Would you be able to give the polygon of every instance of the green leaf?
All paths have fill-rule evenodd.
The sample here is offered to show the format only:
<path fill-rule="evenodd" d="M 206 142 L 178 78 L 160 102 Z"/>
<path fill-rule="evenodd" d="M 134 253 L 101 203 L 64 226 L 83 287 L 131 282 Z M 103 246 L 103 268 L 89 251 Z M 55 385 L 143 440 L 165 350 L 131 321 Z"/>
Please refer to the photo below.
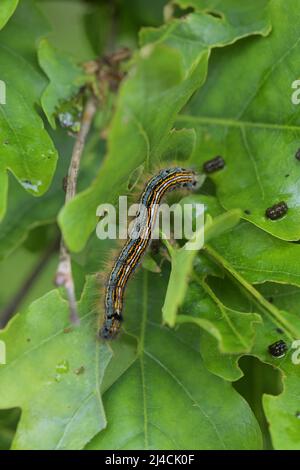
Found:
<path fill-rule="evenodd" d="M 270 430 L 274 447 L 278 450 L 299 450 L 300 428 L 299 412 L 300 402 L 298 393 L 300 382 L 300 375 L 299 366 L 293 365 L 288 358 L 284 371 L 284 377 L 283 381 L 284 387 L 283 393 L 278 396 L 265 395 L 263 401 L 265 412 L 270 426 Z"/>
<path fill-rule="evenodd" d="M 127 370 L 111 386 L 106 388 L 103 399 L 108 421 L 108 427 L 94 438 L 87 449 L 162 449 L 166 450 L 183 449 L 256 449 L 261 447 L 261 434 L 247 404 L 233 389 L 230 384 L 209 373 L 204 367 L 199 353 L 192 344 L 198 336 L 196 328 L 193 332 L 194 338 L 193 342 L 181 335 L 161 326 L 161 300 L 165 286 L 161 278 L 144 271 L 130 285 L 126 303 L 124 326 L 127 332 L 136 336 L 138 343 L 138 355 Z M 200 433 L 195 433 L 195 429 L 201 429 Z M 175 425 L 178 421 L 180 416 L 180 426 Z M 122 343 L 123 337 L 117 341 Z"/>
<path fill-rule="evenodd" d="M 0 225 L 0 260 L 4 259 L 12 253 L 20 244 L 26 240 L 30 231 L 35 228 L 46 224 L 53 223 L 56 219 L 57 214 L 64 202 L 65 196 L 63 189 L 63 178 L 67 174 L 68 166 L 68 158 L 63 158 L 58 161 L 57 169 L 48 192 L 41 198 L 34 198 L 29 194 L 24 194 L 23 190 L 17 182 L 10 176 L 10 197 L 6 214 Z M 61 154 L 66 155 L 71 155 L 73 140 L 62 132 L 57 131 L 55 137 L 55 143 Z M 80 182 L 84 172 L 84 168 L 79 177 Z"/>
<path fill-rule="evenodd" d="M 238 362 L 242 354 L 227 354 L 221 353 L 220 346 L 216 338 L 202 328 L 200 340 L 200 349 L 203 360 L 209 371 L 229 381 L 233 382 L 241 378 L 243 374 Z M 223 279 L 216 278 L 214 273 L 208 273 L 208 277 L 206 277 L 206 282 L 209 286 L 211 298 L 216 298 L 218 302 L 222 304 L 227 309 L 237 311 L 241 314 L 253 312 L 258 310 L 251 299 L 246 297 L 242 291 L 238 289 L 236 285 L 223 273 Z M 251 327 L 255 326 L 255 332 L 258 326 L 253 323 Z M 207 258 L 203 255 L 204 260 Z"/>
<path fill-rule="evenodd" d="M 293 363 L 293 354 L 298 351 L 293 345 L 292 339 L 274 323 L 273 319 L 265 312 L 261 312 L 263 321 L 256 326 L 256 334 L 254 343 L 250 353 L 265 363 L 269 364 L 281 371 L 283 382 L 283 392 L 276 396 L 264 396 L 263 403 L 268 422 L 273 444 L 276 449 L 298 449 L 300 430 L 298 414 L 300 403 L 298 392 L 300 380 L 300 365 Z M 201 350 L 205 363 L 211 371 L 224 378 L 235 380 L 241 376 L 241 371 L 237 365 L 240 355 L 221 355 L 217 348 L 215 340 L 209 342 L 210 336 L 205 333 L 205 337 L 201 336 Z M 294 325 L 299 325 L 298 304 L 299 306 L 300 289 L 290 286 L 268 284 L 259 288 Z M 288 353 L 282 358 L 272 357 L 268 350 L 268 346 L 280 340 L 284 340 L 288 347 Z M 229 309 L 235 298 L 231 289 L 230 294 L 226 296 L 226 305 Z M 228 283 L 225 282 L 214 294 L 219 295 L 228 289 Z M 240 308 L 245 308 L 245 302 L 241 301 Z"/>
<path fill-rule="evenodd" d="M 202 42 L 208 45 L 215 45 L 217 38 L 221 46 L 228 41 L 235 42 L 229 39 L 232 34 L 237 34 L 241 37 L 245 36 L 249 36 L 249 26 L 251 25 L 251 34 L 267 35 L 271 30 L 271 24 L 268 18 L 268 12 L 267 8 L 269 0 L 255 0 L 249 5 L 242 4 L 236 0 L 204 0 L 187 2 L 179 0 L 173 2 L 185 8 L 192 7 L 199 13 L 198 26 L 202 26 Z M 168 31 L 168 24 L 159 29 L 149 28 L 142 30 L 141 37 L 143 43 L 156 40 L 160 37 L 165 41 L 165 32 Z M 174 45 L 176 44 L 176 36 L 178 33 L 177 27 L 173 25 L 173 31 L 168 39 L 171 44 L 175 38 Z M 188 52 L 190 54 L 197 51 L 197 43 L 191 43 Z M 182 33 L 189 33 L 188 27 L 185 27 L 185 21 L 178 29 Z M 212 11 L 220 15 L 211 14 Z M 188 39 L 185 35 L 183 39 Z"/>
<path fill-rule="evenodd" d="M 97 115 L 81 164 L 78 197 L 62 209 L 59 222 L 70 248 L 84 251 L 72 256 L 73 272 L 79 306 L 82 326 L 70 329 L 68 306 L 62 291 L 51 291 L 14 318 L 0 335 L 7 345 L 8 364 L 0 367 L 0 447 L 18 449 L 171 449 L 261 449 L 262 445 L 279 449 L 298 449 L 300 434 L 299 365 L 293 362 L 295 347 L 292 340 L 300 338 L 299 303 L 300 299 L 299 242 L 298 151 L 300 138 L 297 107 L 291 103 L 292 82 L 298 78 L 297 61 L 299 15 L 293 2 L 258 0 L 248 3 L 235 0 L 173 0 L 164 10 L 166 25 L 141 30 L 141 47 L 121 69 L 127 72 L 118 94 L 112 94 Z M 125 44 L 133 45 L 138 24 L 157 24 L 157 1 L 150 7 L 145 0 L 134 0 L 134 13 L 118 5 L 116 18 L 112 8 L 87 2 L 37 2 L 54 27 L 52 37 L 44 40 L 49 28 L 31 0 L 24 0 L 7 23 L 18 2 L 2 0 L 0 11 L 0 65 L 8 102 L 0 108 L 0 162 L 0 216 L 4 214 L 8 183 L 7 168 L 11 178 L 9 207 L 0 228 L 0 258 L 7 256 L 29 236 L 25 249 L 37 251 L 47 243 L 51 227 L 36 228 L 55 221 L 65 196 L 61 184 L 69 162 L 63 157 L 53 179 L 57 150 L 63 156 L 70 154 L 71 140 L 59 130 L 50 131 L 51 141 L 39 116 L 41 102 L 50 123 L 55 126 L 55 116 L 65 99 L 68 103 L 86 80 L 76 62 L 102 52 L 113 20 L 117 21 L 114 49 L 125 39 Z M 220 154 L 225 160 L 225 169 L 209 175 L 198 194 L 180 202 L 204 202 L 206 210 L 206 243 L 201 252 L 189 253 L 166 242 L 171 256 L 171 276 L 165 265 L 166 250 L 144 258 L 144 269 L 128 284 L 123 331 L 112 344 L 97 341 L 97 312 L 103 296 L 91 278 L 84 287 L 86 274 L 100 270 L 114 241 L 99 242 L 95 233 L 85 248 L 86 241 L 97 222 L 95 207 L 102 202 L 116 202 L 118 195 L 133 191 L 144 172 L 179 161 L 200 171 L 204 162 Z M 1 291 L 2 306 L 20 281 L 27 258 L 18 252 L 0 268 L 7 280 Z M 284 199 L 289 207 L 287 215 L 275 222 L 264 217 L 266 208 Z M 289 349 L 282 359 L 271 356 L 269 346 L 277 340 L 284 340 Z M 46 284 L 27 292 L 23 305 L 46 290 Z M 57 263 L 53 257 L 46 271 L 49 278 Z M 40 43 L 39 59 L 48 80 L 38 67 L 36 51 Z M 106 147 L 107 155 L 102 163 L 96 158 Z M 32 198 L 51 186 L 44 198 Z M 270 386 L 267 370 L 279 387 Z M 47 165 L 45 150 L 54 152 Z M 61 134 L 66 147 L 59 145 L 57 135 Z M 245 372 L 245 376 L 239 384 L 231 384 Z M 109 138 L 107 144 L 99 140 L 100 134 Z M 235 225 L 242 211 L 245 220 Z M 269 34 L 268 39 L 248 36 Z M 182 7 L 184 18 L 171 18 L 179 14 Z M 75 63 L 69 54 L 75 52 Z M 206 73 L 211 55 L 208 79 Z M 9 282 L 15 269 L 15 280 Z"/>
<path fill-rule="evenodd" d="M 243 356 L 239 362 L 239 364 L 244 374 L 244 375 L 239 381 L 234 384 L 235 389 L 247 400 L 259 423 L 263 434 L 264 445 L 264 449 L 268 450 L 273 449 L 269 429 L 269 425 L 266 418 L 263 407 L 263 394 L 276 395 L 281 394 L 282 388 L 281 372 L 276 368 L 268 364 L 264 363 L 252 356 Z"/>
<path fill-rule="evenodd" d="M 227 381 L 234 382 L 242 377 L 243 373 L 238 363 L 238 362 L 242 354 L 231 354 L 227 353 L 225 354 L 220 351 L 220 341 L 209 332 L 202 329 L 201 333 L 200 342 L 200 349 L 202 358 L 205 365 L 210 372 L 218 376 Z"/>
<path fill-rule="evenodd" d="M 40 65 L 49 78 L 50 83 L 43 93 L 41 101 L 45 113 L 52 127 L 55 128 L 55 115 L 60 105 L 64 102 L 74 97 L 82 85 L 87 81 L 87 77 L 81 67 L 68 55 L 54 48 L 47 39 L 40 40 L 38 51 L 38 57 Z"/>
<path fill-rule="evenodd" d="M 281 311 L 270 302 L 263 297 L 258 290 L 244 279 L 219 253 L 210 246 L 206 245 L 205 249 L 209 257 L 225 269 L 231 277 L 232 276 L 240 286 L 252 299 L 256 303 L 258 308 L 266 313 L 269 317 L 279 328 L 283 328 L 290 339 L 300 337 L 300 318 L 298 319 L 294 316 L 290 316 L 287 312 Z"/>
<path fill-rule="evenodd" d="M 6 214 L 0 225 L 0 260 L 4 259 L 12 253 L 21 243 L 25 241 L 30 231 L 37 227 L 55 222 L 58 213 L 65 201 L 65 193 L 63 189 L 63 180 L 68 171 L 69 161 L 74 143 L 74 138 L 67 135 L 65 131 L 58 129 L 55 132 L 51 132 L 51 136 L 60 154 L 65 157 L 59 159 L 56 171 L 49 190 L 42 198 L 34 198 L 29 194 L 25 194 L 20 186 L 11 176 L 10 189 L 10 196 Z M 91 132 L 90 137 L 86 144 L 82 159 L 80 172 L 78 176 L 78 188 L 80 189 L 88 185 L 94 176 L 95 167 L 97 167 L 103 156 L 102 144 L 99 145 L 99 137 L 97 131 Z M 94 271 L 99 268 L 99 265 Z"/>
<path fill-rule="evenodd" d="M 143 268 L 148 270 L 151 272 L 155 273 L 159 273 L 161 270 L 159 266 L 153 258 L 148 254 L 147 253 L 143 259 Z"/>
<path fill-rule="evenodd" d="M 39 8 L 51 26 L 51 32 L 47 37 L 53 47 L 68 54 L 81 62 L 91 60 L 95 55 L 86 31 L 85 19 L 87 15 L 94 12 L 90 4 L 80 1 L 58 0 L 60 1 L 44 0 L 39 2 Z M 104 25 L 99 21 L 97 25 L 99 29 L 106 29 L 108 25 Z M 106 16 L 101 19 L 107 22 Z"/>
<path fill-rule="evenodd" d="M 261 322 L 261 317 L 254 313 L 247 313 L 234 310 L 225 306 L 217 297 L 207 284 L 203 281 L 199 283 L 194 282 L 190 285 L 186 299 L 181 309 L 181 314 L 177 316 L 176 323 L 181 324 L 190 322 L 195 324 L 204 329 L 218 341 L 219 348 L 222 353 L 226 353 L 233 354 L 250 352 L 253 344 L 255 331 L 254 324 Z"/>
<path fill-rule="evenodd" d="M 291 347 L 293 343 L 283 334 L 278 332 L 266 318 L 263 327 L 258 328 L 258 336 L 253 353 L 256 355 L 264 362 L 270 363 L 279 368 L 283 374 L 283 393 L 277 396 L 264 396 L 263 403 L 267 418 L 269 422 L 272 441 L 275 449 L 286 449 L 295 450 L 299 448 L 300 426 L 298 414 L 300 403 L 298 392 L 300 381 L 300 369 L 299 364 L 293 364 L 292 360 L 292 356 L 295 350 Z M 288 346 L 289 350 L 285 357 L 280 359 L 271 357 L 267 347 L 280 339 L 284 339 Z M 296 319 L 300 316 L 298 314 L 290 313 L 290 317 Z"/>
<path fill-rule="evenodd" d="M 0 29 L 2 29 L 5 25 L 14 12 L 18 4 L 19 0 L 2 0 L 0 12 Z"/>
<path fill-rule="evenodd" d="M 298 261 L 300 254 L 300 246 L 295 243 L 289 243 L 274 237 L 245 220 L 228 231 L 222 234 L 215 240 L 211 240 L 210 244 L 230 263 L 233 268 L 237 271 L 250 283 L 262 283 L 268 281 L 293 284 L 299 286 L 300 284 L 300 270 Z M 214 217 L 225 212 L 216 198 L 211 196 L 201 195 L 192 195 L 182 199 L 181 204 L 189 203 L 194 204 L 201 203 L 205 205 L 205 211 Z"/>
<path fill-rule="evenodd" d="M 12 253 L 20 244 L 26 240 L 30 231 L 39 226 L 55 222 L 57 214 L 64 202 L 64 193 L 62 187 L 62 180 L 67 170 L 64 160 L 59 163 L 59 168 L 54 178 L 51 188 L 43 198 L 33 198 L 28 194 L 24 195 L 24 191 L 20 187 L 17 182 L 12 180 L 10 184 L 10 197 L 8 203 L 8 210 L 3 220 L 0 225 L 0 260 L 4 259 Z"/>
<path fill-rule="evenodd" d="M 221 237 L 216 244 L 218 249 L 230 262 L 237 271 L 250 282 L 255 283 L 262 283 L 268 281 L 272 281 L 282 283 L 287 283 L 300 286 L 300 270 L 298 261 L 300 254 L 300 247 L 298 244 L 288 243 L 274 237 L 245 221 L 228 233 Z"/>
<path fill-rule="evenodd" d="M 256 20 L 259 30 L 265 23 L 265 19 L 267 14 L 266 9 L 268 5 L 268 0 L 255 0 L 247 4 L 233 0 L 172 0 L 173 4 L 177 5 L 183 9 L 193 8 L 197 11 L 203 11 L 208 12 L 216 18 L 222 20 L 225 14 L 234 25 L 241 27 L 245 20 L 245 13 L 247 13 L 247 21 L 251 19 L 254 23 Z"/>
<path fill-rule="evenodd" d="M 233 26 L 226 17 L 222 22 L 205 13 L 193 13 L 181 19 L 174 19 L 161 29 L 145 29 L 141 35 L 143 47 L 135 54 L 130 71 L 119 92 L 118 102 L 108 137 L 108 153 L 100 172 L 93 185 L 85 191 L 77 196 L 64 207 L 58 219 L 65 239 L 71 250 L 78 251 L 83 248 L 88 237 L 96 225 L 96 206 L 103 202 L 114 202 L 116 196 L 126 189 L 128 178 L 132 171 L 144 162 L 147 167 L 153 167 L 159 160 L 170 131 L 178 113 L 197 89 L 202 85 L 206 77 L 208 61 L 211 49 L 229 44 L 243 37 L 254 33 L 267 34 L 270 29 L 266 15 L 259 31 L 253 17 L 248 24 L 246 12 L 243 18 L 243 24 Z M 78 219 L 80 213 L 80 224 Z"/>
<path fill-rule="evenodd" d="M 22 409 L 21 419 L 13 442 L 13 449 L 81 449 L 95 434 L 107 425 L 99 391 L 105 369 L 111 357 L 111 352 L 108 346 L 97 342 L 95 332 L 95 319 L 91 307 L 90 284 L 86 288 L 85 293 L 79 305 L 81 324 L 79 328 L 69 328 L 69 311 L 67 303 L 56 290 L 49 293 L 32 304 L 24 314 L 16 316 L 0 336 L 1 340 L 5 342 L 7 354 L 7 364 L 0 366 L 0 408 L 18 407 Z"/>
<path fill-rule="evenodd" d="M 96 340 L 96 318 L 91 307 L 95 300 L 94 283 L 88 283 L 79 306 L 81 325 L 73 330 L 69 328 L 67 304 L 55 290 L 32 304 L 28 311 L 14 318 L 1 335 L 7 346 L 8 364 L 0 367 L 0 407 L 21 406 L 22 415 L 13 444 L 13 449 L 78 449 L 106 424 L 101 403 L 97 397 L 100 386 L 103 394 L 108 427 L 97 436 L 90 446 L 98 448 L 157 448 L 166 449 L 231 448 L 252 449 L 261 447 L 260 431 L 250 409 L 229 384 L 209 373 L 202 364 L 200 355 L 191 342 L 185 343 L 184 337 L 161 326 L 161 297 L 166 284 L 162 279 L 143 270 L 131 284 L 127 297 L 124 327 L 132 339 L 123 333 L 119 339 L 112 343 L 113 351 L 112 360 L 110 348 Z M 182 425 L 178 428 L 173 425 L 178 417 L 178 410 L 182 412 Z M 194 433 L 195 427 L 204 429 L 199 435 Z M 228 432 L 228 425 L 233 426 L 234 431 Z M 138 341 L 137 354 L 135 344 L 133 337 Z M 236 411 L 233 419 L 231 411 L 233 407 Z M 243 427 L 243 433 L 238 432 L 239 425 Z M 194 328 L 194 342 L 198 335 Z M 11 379 L 18 375 L 18 382 Z M 42 428 L 44 440 L 40 439 Z"/>
<path fill-rule="evenodd" d="M 193 160 L 199 164 L 220 154 L 227 164 L 224 169 L 211 176 L 216 185 L 217 195 L 223 207 L 227 209 L 238 207 L 245 211 L 244 218 L 266 231 L 284 240 L 298 240 L 300 236 L 299 188 L 300 166 L 295 154 L 299 146 L 299 107 L 293 104 L 291 100 L 293 91 L 292 84 L 300 75 L 297 71 L 298 57 L 297 53 L 299 17 L 297 4 L 280 0 L 270 2 L 272 32 L 266 39 L 258 38 L 249 38 L 228 50 L 218 50 L 212 59 L 209 75 L 205 85 L 195 97 L 178 122 L 185 127 L 189 124 L 197 130 L 198 138 Z M 280 201 L 285 201 L 288 206 L 288 212 L 284 218 L 273 221 L 265 217 L 265 210 Z M 217 2 L 217 11 L 223 2 Z M 295 27 L 290 28 L 291 22 Z"/>
<path fill-rule="evenodd" d="M 242 304 L 244 312 L 248 312 L 259 305 L 260 311 L 271 318 L 275 326 L 280 327 L 280 325 L 295 338 L 299 338 L 300 330 L 300 321 L 289 313 L 289 305 L 283 304 L 280 310 L 272 305 L 273 297 L 272 293 L 268 293 L 265 300 L 257 290 L 250 286 L 249 280 L 256 281 L 270 279 L 291 281 L 291 274 L 286 266 L 294 266 L 294 270 L 297 270 L 295 256 L 298 249 L 297 245 L 287 243 L 277 239 L 244 221 L 226 233 L 222 234 L 215 240 L 211 240 L 209 244 L 214 247 L 214 253 L 223 254 L 219 259 L 221 267 L 225 268 L 246 290 L 253 301 L 258 301 L 257 306 L 238 301 L 234 306 L 234 310 L 239 310 Z M 241 371 L 238 366 L 237 362 L 240 356 L 234 355 L 220 355 L 220 348 L 224 339 L 215 325 L 211 311 L 207 317 L 208 308 L 201 296 L 201 290 L 198 288 L 188 307 L 184 304 L 183 313 L 190 312 L 182 318 L 178 317 L 177 321 L 191 321 L 197 324 L 209 333 L 201 333 L 201 352 L 206 365 L 210 371 L 228 380 L 236 380 L 241 377 Z M 226 278 L 216 283 L 223 288 L 211 296 L 216 304 L 220 304 L 223 310 L 227 310 L 226 304 L 232 305 L 237 297 L 237 291 L 230 288 Z M 223 212 L 216 198 L 203 195 L 192 195 L 183 199 L 180 204 L 193 203 L 204 203 L 206 213 L 216 216 Z M 255 276 L 243 278 L 244 272 L 249 273 L 240 264 L 241 259 L 248 265 L 254 266 L 256 262 Z M 206 258 L 202 257 L 195 268 L 197 272 L 201 272 L 201 277 L 209 275 L 217 275 L 211 269 L 202 273 L 201 265 Z M 295 296 L 295 288 L 289 287 L 293 295 L 289 297 L 294 299 L 294 309 L 298 308 Z M 225 305 L 219 298 L 227 292 Z M 242 329 L 238 327 L 237 332 L 242 333 Z M 253 236 L 249 242 L 249 233 Z M 280 249 L 284 256 L 280 256 Z M 211 288 L 207 291 L 212 294 Z M 191 317 L 193 310 L 195 315 Z M 224 327 L 223 322 L 220 327 Z"/>
<path fill-rule="evenodd" d="M 167 245 L 171 259 L 171 272 L 167 291 L 163 308 L 163 318 L 165 323 L 172 327 L 175 326 L 177 310 L 184 300 L 189 280 L 193 266 L 193 262 L 199 250 L 203 245 L 202 239 L 208 241 L 223 232 L 231 228 L 238 223 L 240 216 L 240 212 L 233 210 L 229 212 L 221 215 L 205 225 L 200 227 L 194 234 L 192 239 L 187 242 L 184 246 L 178 249 L 174 248 L 167 242 Z M 191 243 L 199 245 L 197 249 L 191 247 Z"/>
<path fill-rule="evenodd" d="M 184 161 L 191 157 L 193 153 L 195 147 L 196 141 L 196 134 L 194 129 L 171 129 L 164 143 L 164 148 L 161 149 L 161 159 L 165 162 L 170 161 L 172 164 L 175 161 L 180 162 Z"/>
<path fill-rule="evenodd" d="M 292 360 L 299 360 L 299 344 L 292 345 L 291 340 L 268 326 L 260 335 L 260 341 L 269 344 L 271 344 L 279 339 L 284 339 L 289 347 L 289 351 L 284 358 L 272 361 L 274 366 L 277 363 L 282 373 L 283 385 L 283 389 L 281 394 L 277 396 L 264 395 L 263 404 L 269 425 L 273 444 L 276 449 L 291 450 L 295 450 L 299 449 L 300 429 L 299 415 L 300 405 L 300 401 L 298 392 L 300 384 L 300 364 Z M 261 291 L 269 298 L 280 308 L 290 312 L 289 316 L 293 317 L 295 322 L 299 321 L 299 307 L 300 289 L 292 286 L 288 286 L 272 284 L 267 284 L 261 287 Z M 265 351 L 260 356 L 263 361 L 271 361 Z M 268 336 L 271 330 L 272 336 Z"/>
<path fill-rule="evenodd" d="M 6 104 L 0 104 L 0 126 L 2 130 L 0 144 L 1 161 L 0 166 L 0 220 L 5 215 L 8 186 L 8 180 L 7 169 L 11 172 L 28 192 L 35 196 L 40 196 L 48 189 L 56 167 L 57 153 L 51 140 L 44 128 L 43 122 L 37 113 L 35 107 L 38 102 L 46 81 L 36 65 L 35 50 L 35 42 L 48 31 L 48 27 L 43 18 L 30 0 L 21 3 L 12 19 L 0 33 L 0 58 L 1 78 L 6 85 Z M 15 72 L 21 69 L 22 73 Z"/>

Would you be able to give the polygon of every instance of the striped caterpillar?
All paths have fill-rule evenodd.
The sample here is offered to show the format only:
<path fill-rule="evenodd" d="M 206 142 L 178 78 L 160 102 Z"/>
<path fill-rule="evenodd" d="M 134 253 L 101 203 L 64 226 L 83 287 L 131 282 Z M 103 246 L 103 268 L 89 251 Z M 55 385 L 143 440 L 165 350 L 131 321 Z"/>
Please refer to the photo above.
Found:
<path fill-rule="evenodd" d="M 123 318 L 122 314 L 124 293 L 126 285 L 130 277 L 135 270 L 151 241 L 151 235 L 156 219 L 158 207 L 164 195 L 169 191 L 176 189 L 196 189 L 198 180 L 196 173 L 192 170 L 179 167 L 162 169 L 158 174 L 154 176 L 148 181 L 140 198 L 138 211 L 131 234 L 114 263 L 110 273 L 106 287 L 105 296 L 105 306 L 104 321 L 98 335 L 103 339 L 112 339 L 117 335 L 120 329 Z"/>

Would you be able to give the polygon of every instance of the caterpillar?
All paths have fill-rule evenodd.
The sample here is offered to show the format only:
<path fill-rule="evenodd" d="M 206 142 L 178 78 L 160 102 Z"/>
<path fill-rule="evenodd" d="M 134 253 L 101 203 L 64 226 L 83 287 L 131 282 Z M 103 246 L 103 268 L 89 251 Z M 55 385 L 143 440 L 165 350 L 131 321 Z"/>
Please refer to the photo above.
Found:
<path fill-rule="evenodd" d="M 123 309 L 124 292 L 128 281 L 131 276 L 140 262 L 143 255 L 151 242 L 151 236 L 157 216 L 158 207 L 164 195 L 169 191 L 176 189 L 196 189 L 198 182 L 197 174 L 192 170 L 179 167 L 175 167 L 161 170 L 148 181 L 141 195 L 138 207 L 138 212 L 129 237 L 125 243 L 114 263 L 109 275 L 106 287 L 104 301 L 104 320 L 99 332 L 100 339 L 112 339 L 119 333 L 123 319 L 122 313 Z"/>

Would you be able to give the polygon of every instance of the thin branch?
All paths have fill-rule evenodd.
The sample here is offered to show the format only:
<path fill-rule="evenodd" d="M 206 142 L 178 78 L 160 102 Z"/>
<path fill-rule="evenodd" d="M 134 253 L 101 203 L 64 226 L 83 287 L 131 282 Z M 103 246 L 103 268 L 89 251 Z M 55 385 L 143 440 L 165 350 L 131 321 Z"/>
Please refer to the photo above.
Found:
<path fill-rule="evenodd" d="M 87 101 L 83 113 L 80 130 L 76 138 L 76 141 L 73 150 L 67 178 L 65 182 L 66 190 L 66 194 L 65 201 L 68 202 L 76 195 L 77 181 L 81 158 L 83 152 L 86 139 L 89 132 L 96 109 L 96 102 L 94 96 Z M 59 263 L 55 278 L 55 285 L 65 288 L 69 304 L 71 322 L 75 324 L 79 324 L 79 317 L 78 317 L 76 300 L 74 282 L 72 272 L 71 257 L 63 239 L 62 238 L 60 248 Z"/>
<path fill-rule="evenodd" d="M 43 254 L 41 258 L 30 273 L 13 298 L 10 302 L 4 309 L 0 315 L 0 328 L 3 328 L 14 314 L 16 313 L 21 303 L 26 296 L 28 292 L 33 286 L 38 278 L 40 274 L 45 268 L 50 260 L 53 254 L 58 250 L 59 246 L 59 239 L 56 239 Z"/>
<path fill-rule="evenodd" d="M 96 101 L 94 96 L 87 101 L 83 114 L 81 122 L 80 130 L 76 138 L 76 141 L 73 150 L 70 164 L 66 184 L 66 203 L 75 196 L 76 192 L 78 174 L 80 163 L 81 158 L 83 151 L 86 139 L 89 132 L 94 115 L 96 111 Z"/>

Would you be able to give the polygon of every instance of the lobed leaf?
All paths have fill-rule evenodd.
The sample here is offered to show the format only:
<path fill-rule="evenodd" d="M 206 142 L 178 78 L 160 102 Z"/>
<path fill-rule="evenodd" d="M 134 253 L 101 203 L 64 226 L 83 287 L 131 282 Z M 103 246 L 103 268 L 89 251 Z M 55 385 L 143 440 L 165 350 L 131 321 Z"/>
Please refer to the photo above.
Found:
<path fill-rule="evenodd" d="M 203 246 L 204 240 L 208 241 L 223 232 L 231 228 L 238 223 L 240 216 L 239 211 L 232 211 L 221 215 L 198 229 L 193 236 L 183 247 L 176 249 L 167 244 L 171 261 L 171 272 L 166 295 L 162 311 L 164 322 L 170 326 L 174 326 L 176 322 L 176 314 L 185 297 L 189 281 L 193 267 L 193 262 L 199 251 Z M 197 250 L 195 244 L 198 245 Z"/>
<path fill-rule="evenodd" d="M 109 424 L 107 428 L 96 436 L 86 448 L 91 449 L 162 449 L 166 450 L 183 449 L 252 449 L 261 447 L 261 437 L 257 425 L 247 404 L 232 388 L 230 384 L 209 373 L 204 367 L 199 352 L 192 346 L 193 342 L 186 341 L 174 331 L 161 326 L 161 300 L 165 283 L 155 275 L 150 275 L 146 270 L 131 283 L 127 298 L 124 325 L 127 332 L 135 336 L 138 342 L 138 355 L 127 370 L 111 386 L 106 388 L 103 398 Z M 196 329 L 193 333 L 194 341 L 198 337 Z M 195 433 L 195 429 L 201 429 L 201 433 Z"/>
<path fill-rule="evenodd" d="M 97 341 L 93 311 L 91 307 L 91 296 L 87 294 L 91 288 L 91 282 L 87 287 L 79 305 L 81 325 L 78 329 L 71 328 L 69 322 L 69 311 L 67 302 L 62 298 L 56 289 L 33 303 L 25 313 L 14 317 L 6 328 L 0 335 L 6 346 L 7 356 L 7 364 L 0 366 L 0 408 L 20 407 L 22 411 L 21 419 L 12 445 L 12 449 L 80 449 L 91 439 L 94 434 L 106 426 L 106 420 L 99 390 L 106 367 L 111 358 L 111 352 L 108 346 Z"/>
<path fill-rule="evenodd" d="M 39 100 L 43 89 L 46 84 L 46 80 L 36 65 L 35 46 L 37 40 L 48 32 L 48 26 L 43 18 L 31 0 L 27 0 L 19 5 L 12 19 L 0 33 L 0 58 L 1 78 L 5 85 L 5 103 L 0 104 L 0 126 L 2 130 L 0 145 L 0 221 L 4 216 L 6 209 L 8 185 L 8 170 L 14 175 L 26 191 L 35 196 L 40 196 L 47 190 L 50 184 L 56 167 L 57 153 L 52 141 L 44 128 L 43 122 L 37 113 L 35 107 Z M 20 73 L 16 73 L 19 69 Z"/>
<path fill-rule="evenodd" d="M 44 111 L 52 127 L 55 128 L 55 117 L 60 105 L 74 97 L 79 90 L 81 86 L 83 86 L 87 80 L 87 77 L 82 68 L 68 55 L 54 48 L 47 39 L 42 39 L 39 44 L 38 53 L 39 62 L 41 67 L 47 75 L 50 81 L 48 86 L 43 93 L 41 100 Z"/>
<path fill-rule="evenodd" d="M 71 250 L 78 251 L 83 248 L 96 223 L 96 206 L 103 202 L 114 202 L 115 197 L 126 189 L 128 178 L 133 170 L 144 163 L 146 168 L 153 167 L 160 159 L 162 149 L 178 113 L 193 94 L 205 81 L 209 57 L 211 49 L 233 43 L 242 37 L 253 34 L 267 34 L 271 28 L 266 14 L 260 24 L 260 30 L 252 15 L 249 22 L 244 11 L 243 24 L 234 25 L 225 17 L 222 22 L 205 13 L 193 13 L 180 19 L 174 19 L 161 28 L 144 30 L 141 34 L 142 47 L 135 55 L 127 78 L 120 89 L 116 111 L 111 126 L 108 139 L 108 154 L 97 178 L 92 186 L 69 202 L 60 214 L 59 220 L 66 242 Z M 80 228 L 78 222 L 78 214 L 82 214 Z M 107 181 L 109 181 L 110 191 L 107 191 Z M 261 12 L 257 14 L 261 19 Z"/>
<path fill-rule="evenodd" d="M 292 103 L 292 83 L 299 77 L 297 49 L 299 39 L 297 31 L 300 20 L 299 11 L 295 3 L 289 4 L 282 0 L 270 2 L 269 9 L 273 32 L 266 38 L 249 38 L 231 48 L 229 52 L 224 49 L 218 50 L 212 59 L 208 77 L 204 87 L 196 95 L 179 120 L 180 124 L 185 127 L 189 124 L 197 130 L 198 138 L 193 160 L 198 163 L 202 163 L 220 154 L 226 162 L 225 168 L 212 176 L 220 203 L 226 210 L 238 207 L 244 211 L 243 217 L 270 234 L 287 241 L 300 239 L 299 192 L 300 165 L 295 155 L 299 147 L 299 107 Z M 288 207 L 287 215 L 277 220 L 271 220 L 265 216 L 266 209 L 281 201 L 285 201 Z M 221 1 L 216 4 L 219 11 Z M 290 28 L 291 23 L 296 27 Z"/>

